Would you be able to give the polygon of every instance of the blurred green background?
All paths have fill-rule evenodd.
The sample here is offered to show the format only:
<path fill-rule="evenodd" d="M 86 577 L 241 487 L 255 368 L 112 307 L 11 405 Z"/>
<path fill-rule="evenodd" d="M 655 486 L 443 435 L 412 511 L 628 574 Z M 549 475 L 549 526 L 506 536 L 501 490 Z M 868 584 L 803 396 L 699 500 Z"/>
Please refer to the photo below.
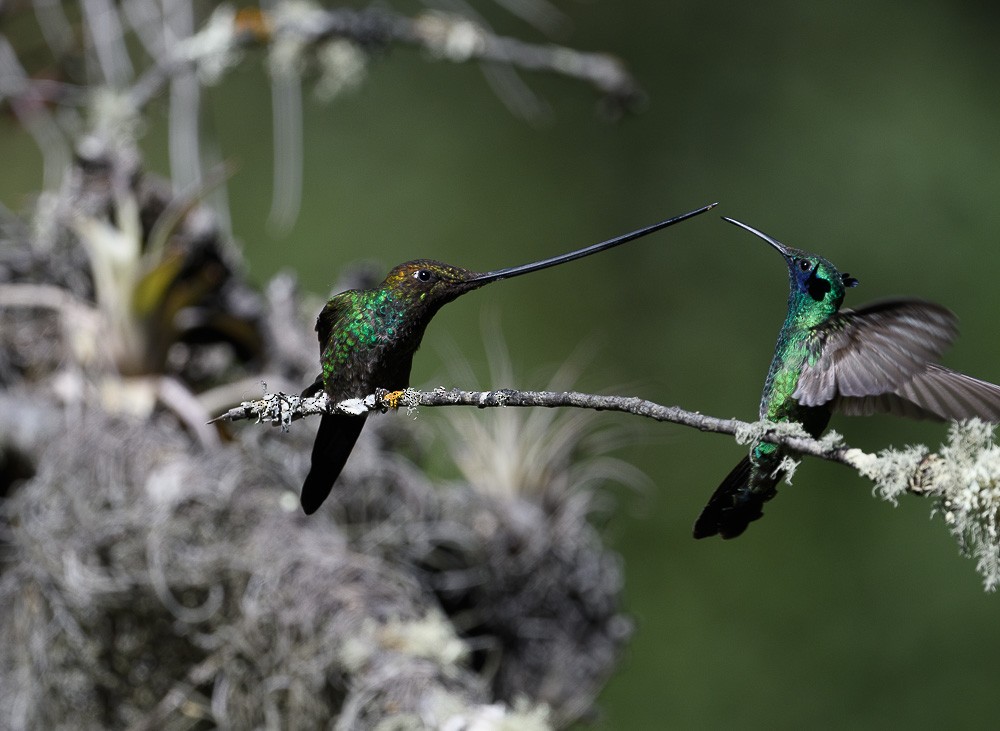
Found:
<path fill-rule="evenodd" d="M 268 230 L 272 163 L 270 92 L 257 58 L 208 92 L 206 124 L 226 157 L 240 164 L 229 188 L 234 227 L 256 282 L 292 267 L 308 290 L 325 294 L 345 264 L 372 258 L 384 267 L 424 255 L 475 269 L 497 268 L 561 252 L 718 200 L 718 213 L 746 221 L 789 244 L 820 252 L 862 281 L 848 296 L 848 306 L 903 293 L 942 302 L 961 316 L 963 335 L 946 364 L 1000 382 L 996 245 L 1000 227 L 999 14 L 986 2 L 600 2 L 560 3 L 575 23 L 567 45 L 621 55 L 650 96 L 645 112 L 613 125 L 600 120 L 590 88 L 563 78 L 526 75 L 528 85 L 553 106 L 550 124 L 535 127 L 513 118 L 490 91 L 476 66 L 426 62 L 414 50 L 398 49 L 376 64 L 361 92 L 325 106 L 308 100 L 305 116 L 304 200 L 298 221 L 287 235 Z M 960 556 L 941 519 L 928 520 L 929 504 L 913 497 L 895 508 L 872 497 L 869 483 L 838 466 L 808 460 L 749 532 L 736 542 L 691 540 L 691 523 L 717 484 L 744 451 L 730 439 L 650 422 L 624 457 L 651 476 L 650 490 L 619 490 L 606 526 L 609 542 L 624 554 L 628 607 L 638 625 L 626 659 L 604 694 L 598 728 L 963 727 L 995 719 L 998 597 L 984 594 L 973 562 Z M 584 340 L 599 346 L 578 385 L 583 390 L 624 392 L 722 417 L 753 419 L 788 293 L 784 265 L 773 251 L 712 213 L 621 250 L 483 290 L 445 309 L 430 327 L 412 374 L 414 385 L 451 384 L 442 356 L 451 341 L 483 369 L 482 312 L 498 310 L 520 382 L 482 385 L 535 387 Z M 41 182 L 41 156 L 7 121 L 0 137 L 0 201 L 17 208 Z M 853 445 L 868 448 L 943 440 L 945 427 L 882 418 L 838 419 L 833 424 Z M 155 108 L 144 144 L 151 168 L 167 172 L 165 109 Z M 545 40 L 495 7 L 480 6 L 498 30 L 530 40 Z M 419 419 L 432 425 L 443 417 L 426 408 Z"/>

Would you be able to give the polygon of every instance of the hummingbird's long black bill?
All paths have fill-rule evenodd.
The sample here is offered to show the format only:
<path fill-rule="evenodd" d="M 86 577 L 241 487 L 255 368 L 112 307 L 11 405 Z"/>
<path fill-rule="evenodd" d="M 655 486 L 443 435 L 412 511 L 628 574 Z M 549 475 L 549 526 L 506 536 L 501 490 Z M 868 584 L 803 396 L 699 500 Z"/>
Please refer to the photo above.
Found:
<path fill-rule="evenodd" d="M 785 257 L 794 256 L 794 252 L 788 247 L 783 244 L 772 237 L 746 224 L 731 218 L 723 216 L 722 219 L 746 230 L 754 234 L 768 243 Z"/>
<path fill-rule="evenodd" d="M 645 236 L 672 225 L 706 212 L 719 204 L 713 203 L 703 207 L 660 222 L 572 252 L 531 263 L 499 270 L 482 273 L 466 281 L 470 283 L 483 284 L 525 274 L 595 254 Z"/>

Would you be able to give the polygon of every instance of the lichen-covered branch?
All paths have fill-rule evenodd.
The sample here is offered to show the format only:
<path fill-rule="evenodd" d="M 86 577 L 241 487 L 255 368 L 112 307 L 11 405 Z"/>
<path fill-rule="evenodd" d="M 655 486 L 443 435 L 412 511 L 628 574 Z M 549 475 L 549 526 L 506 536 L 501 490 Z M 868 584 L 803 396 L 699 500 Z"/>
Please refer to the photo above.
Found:
<path fill-rule="evenodd" d="M 395 392 L 379 391 L 364 398 L 350 399 L 334 404 L 322 393 L 314 397 L 291 396 L 279 393 L 266 393 L 259 399 L 244 402 L 219 416 L 216 420 L 236 421 L 250 419 L 286 426 L 293 421 L 306 416 L 327 413 L 359 414 L 401 408 L 412 409 L 422 406 L 473 406 L 479 408 L 518 407 L 567 407 L 627 413 L 663 422 L 669 422 L 703 431 L 732 435 L 742 443 L 758 439 L 782 445 L 796 453 L 837 462 L 861 471 L 874 456 L 845 446 L 837 434 L 832 432 L 822 439 L 814 439 L 804 432 L 799 425 L 768 422 L 748 422 L 711 416 L 673 406 L 662 405 L 642 398 L 574 392 L 502 390 L 490 391 L 469 391 L 439 388 L 432 391 L 410 389 Z"/>

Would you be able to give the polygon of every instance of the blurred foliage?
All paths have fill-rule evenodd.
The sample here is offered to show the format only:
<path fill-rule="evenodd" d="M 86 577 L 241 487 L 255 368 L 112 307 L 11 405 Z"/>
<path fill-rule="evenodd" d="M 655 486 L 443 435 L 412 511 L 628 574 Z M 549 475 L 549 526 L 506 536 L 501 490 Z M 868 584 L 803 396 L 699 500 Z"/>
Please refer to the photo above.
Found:
<path fill-rule="evenodd" d="M 305 100 L 303 207 L 291 231 L 278 235 L 267 228 L 272 161 L 270 95 L 259 66 L 246 64 L 210 93 L 204 123 L 225 157 L 240 165 L 228 188 L 233 227 L 260 282 L 282 267 L 295 267 L 307 288 L 324 293 L 348 262 L 376 257 L 385 267 L 420 255 L 474 268 L 502 266 L 587 243 L 713 199 L 723 202 L 719 210 L 827 257 L 862 280 L 847 305 L 903 293 L 942 302 L 962 317 L 963 337 L 945 364 L 996 381 L 1000 343 L 994 336 L 1000 149 L 996 7 L 980 2 L 721 3 L 607 1 L 561 5 L 572 17 L 574 47 L 614 50 L 623 57 L 649 94 L 645 113 L 610 126 L 593 114 L 593 97 L 563 80 L 531 77 L 528 84 L 553 106 L 549 123 L 534 127 L 511 117 L 484 88 L 476 67 L 414 64 L 415 51 L 400 50 L 371 66 L 369 84 L 328 106 Z M 734 543 L 691 541 L 689 525 L 741 450 L 728 440 L 650 424 L 650 438 L 622 454 L 652 477 L 656 491 L 622 494 L 607 531 L 625 556 L 626 590 L 638 625 L 625 666 L 605 691 L 603 728 L 831 726 L 856 728 L 968 726 L 993 717 L 996 604 L 940 523 L 928 522 L 928 504 L 909 497 L 896 510 L 870 497 L 870 484 L 834 465 L 806 462 L 757 530 Z M 587 337 L 603 345 L 578 386 L 626 391 L 720 416 L 753 417 L 785 302 L 785 272 L 774 254 L 731 228 L 704 218 L 653 240 L 569 267 L 486 290 L 438 315 L 414 364 L 414 384 L 447 383 L 440 343 L 475 343 L 480 308 L 500 308 L 517 370 L 563 361 Z M 13 207 L 40 184 L 40 156 L 11 123 L 0 135 L 0 199 Z M 945 428 L 885 418 L 834 420 L 849 442 L 863 448 L 945 439 Z M 166 170 L 166 118 L 154 114 L 142 144 L 153 169 Z M 503 29 L 525 29 L 493 7 L 482 8 Z"/>

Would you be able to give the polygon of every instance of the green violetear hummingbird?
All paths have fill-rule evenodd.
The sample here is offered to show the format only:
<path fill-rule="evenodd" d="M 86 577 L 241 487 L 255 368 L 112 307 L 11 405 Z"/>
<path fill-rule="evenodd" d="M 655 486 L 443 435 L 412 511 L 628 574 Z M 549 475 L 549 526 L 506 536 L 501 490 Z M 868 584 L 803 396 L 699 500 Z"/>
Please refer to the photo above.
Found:
<path fill-rule="evenodd" d="M 820 436 L 835 411 L 851 415 L 870 415 L 879 411 L 917 419 L 958 420 L 975 417 L 1000 424 L 1000 387 L 944 367 L 935 362 L 957 336 L 957 318 L 951 311 L 937 304 L 917 299 L 901 299 L 876 302 L 856 310 L 840 309 L 847 288 L 856 286 L 858 282 L 822 257 L 789 247 L 738 220 L 723 218 L 763 239 L 782 255 L 788 267 L 790 288 L 787 314 L 765 382 L 760 407 L 760 418 L 777 422 L 798 421 L 812 437 Z M 780 467 L 785 451 L 766 442 L 755 442 L 749 453 L 722 481 L 693 527 L 695 539 L 716 535 L 731 539 L 743 533 L 750 522 L 762 517 L 762 505 L 775 496 L 777 483 L 785 476 Z"/>
<path fill-rule="evenodd" d="M 645 236 L 658 230 L 706 212 L 718 204 L 711 204 L 690 212 L 576 251 L 521 266 L 481 273 L 426 259 L 410 261 L 394 267 L 382 283 L 373 289 L 345 291 L 334 296 L 328 301 L 317 319 L 316 328 L 320 342 L 322 373 L 303 395 L 314 394 L 323 388 L 334 403 L 350 398 L 364 397 L 379 388 L 395 391 L 408 387 L 412 360 L 428 324 L 440 308 L 465 293 L 493 282 L 518 276 L 588 256 Z M 323 415 L 315 440 L 311 457 L 311 468 L 303 486 L 301 504 L 306 514 L 314 513 L 326 498 L 345 464 L 365 423 L 365 416 Z"/>

